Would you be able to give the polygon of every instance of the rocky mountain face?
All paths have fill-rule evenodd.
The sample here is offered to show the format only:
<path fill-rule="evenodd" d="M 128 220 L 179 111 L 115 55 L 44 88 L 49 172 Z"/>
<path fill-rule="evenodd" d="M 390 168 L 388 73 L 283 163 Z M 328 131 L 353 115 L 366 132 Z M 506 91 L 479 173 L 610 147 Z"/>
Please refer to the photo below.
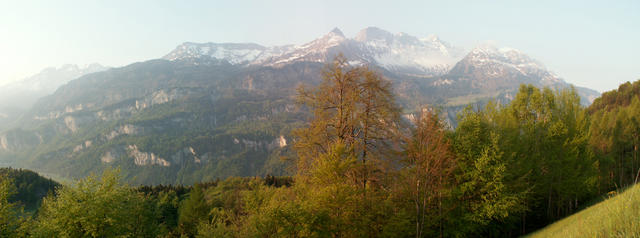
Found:
<path fill-rule="evenodd" d="M 516 50 L 479 47 L 467 52 L 452 46 L 436 37 L 418 38 L 403 33 L 393 34 L 377 28 L 365 28 L 353 38 L 346 37 L 338 28 L 306 44 L 269 47 L 254 44 L 220 43 L 184 43 L 162 58 L 82 76 L 60 87 L 52 94 L 39 99 L 15 126 L 0 133 L 0 163 L 10 164 L 64 177 L 79 177 L 114 166 L 122 168 L 124 176 L 132 182 L 142 184 L 190 183 L 231 176 L 280 175 L 287 173 L 287 158 L 292 156 L 290 130 L 304 124 L 308 114 L 294 104 L 295 90 L 299 85 L 313 85 L 320 82 L 324 64 L 341 52 L 354 65 L 366 65 L 379 71 L 393 83 L 399 103 L 404 107 L 407 118 L 427 104 L 442 106 L 451 123 L 455 126 L 455 114 L 468 104 L 482 104 L 490 99 L 509 101 L 521 83 L 561 88 L 570 86 L 535 60 Z M 585 101 L 598 92 L 578 89 Z"/>
<path fill-rule="evenodd" d="M 319 83 L 323 64 L 302 62 L 285 66 L 279 69 L 233 65 L 227 62 L 208 58 L 196 62 L 186 61 L 153 60 L 84 76 L 65 85 L 52 94 L 41 99 L 25 115 L 19 127 L 0 133 L 0 161 L 63 177 L 81 177 L 108 167 L 121 167 L 125 177 L 135 184 L 189 183 L 231 176 L 276 175 L 285 174 L 286 164 L 281 158 L 289 153 L 290 131 L 304 122 L 304 114 L 298 111 L 292 99 L 297 82 Z"/>

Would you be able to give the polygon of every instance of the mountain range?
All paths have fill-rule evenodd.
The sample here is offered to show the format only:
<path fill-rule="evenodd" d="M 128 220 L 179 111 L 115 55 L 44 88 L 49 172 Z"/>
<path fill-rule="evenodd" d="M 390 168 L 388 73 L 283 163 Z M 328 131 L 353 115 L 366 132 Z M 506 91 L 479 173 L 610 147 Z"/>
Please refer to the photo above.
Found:
<path fill-rule="evenodd" d="M 185 183 L 235 176 L 276 175 L 287 174 L 288 161 L 282 158 L 290 158 L 291 130 L 304 124 L 308 115 L 293 103 L 298 85 L 314 85 L 320 82 L 324 65 L 341 52 L 352 65 L 366 65 L 380 72 L 392 82 L 399 103 L 408 117 L 428 104 L 441 107 L 450 123 L 455 127 L 455 114 L 468 105 L 481 105 L 492 99 L 503 103 L 511 100 L 522 83 L 557 89 L 571 87 L 563 79 L 546 69 L 544 65 L 516 49 L 480 46 L 468 51 L 453 46 L 434 36 L 419 38 L 403 33 L 394 34 L 374 27 L 361 30 L 354 38 L 347 38 L 338 28 L 306 44 L 267 47 L 252 43 L 183 43 L 161 58 L 83 75 L 61 86 L 51 94 L 40 99 L 0 134 L 0 162 L 66 178 L 79 177 L 114 166 L 122 168 L 125 178 L 138 184 Z M 576 87 L 585 105 L 600 94 L 593 90 Z"/>
<path fill-rule="evenodd" d="M 338 53 L 342 53 L 355 64 L 368 64 L 378 66 L 390 71 L 426 75 L 437 75 L 446 73 L 448 69 L 465 55 L 462 49 L 453 47 L 434 36 L 420 39 L 404 33 L 394 34 L 375 27 L 370 27 L 360 31 L 354 38 L 347 38 L 337 27 L 327 34 L 306 44 L 265 47 L 257 44 L 215 43 L 184 43 L 162 58 L 173 61 L 199 58 L 203 56 L 225 60 L 232 64 L 239 64 L 269 66 L 276 67 L 296 62 L 326 62 Z"/>
<path fill-rule="evenodd" d="M 428 83 L 424 87 L 440 88 L 445 87 L 447 91 L 460 90 L 456 95 L 472 99 L 460 101 L 454 97 L 443 96 L 448 99 L 447 105 L 472 103 L 478 98 L 487 99 L 494 98 L 502 94 L 506 96 L 505 100 L 509 100 L 509 91 L 513 92 L 521 83 L 530 83 L 540 87 L 546 86 L 556 89 L 571 87 L 564 80 L 549 70 L 541 63 L 516 49 L 508 48 L 499 48 L 487 44 L 478 46 L 470 51 L 455 47 L 433 35 L 423 38 L 414 37 L 405 33 L 394 34 L 376 27 L 368 27 L 358 32 L 354 38 L 348 38 L 337 28 L 323 36 L 305 44 L 267 47 L 251 43 L 184 43 L 162 58 L 172 61 L 190 61 L 196 64 L 204 57 L 226 61 L 232 65 L 280 67 L 297 62 L 328 62 L 339 53 L 343 54 L 355 65 L 368 65 L 382 69 L 390 79 L 421 78 L 417 84 Z M 596 91 L 581 87 L 576 87 L 585 105 L 589 104 L 600 94 Z"/>

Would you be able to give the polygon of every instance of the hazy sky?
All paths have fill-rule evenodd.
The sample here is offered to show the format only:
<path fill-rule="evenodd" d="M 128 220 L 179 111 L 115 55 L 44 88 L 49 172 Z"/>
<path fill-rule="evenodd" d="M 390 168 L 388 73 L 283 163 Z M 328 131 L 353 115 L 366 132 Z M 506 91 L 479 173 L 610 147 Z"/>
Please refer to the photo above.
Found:
<path fill-rule="evenodd" d="M 543 62 L 546 66 L 569 82 L 601 91 L 613 89 L 622 82 L 640 80 L 640 1 L 453 1 L 449 0 L 431 1 L 349 1 L 345 0 L 329 1 L 276 0 L 250 1 L 140 1 L 136 0 L 124 1 L 32 1 L 0 0 L 0 82 L 22 78 L 36 73 L 45 67 L 58 66 L 66 63 L 87 64 L 95 62 L 110 66 L 122 66 L 135 62 L 161 57 L 183 42 L 253 42 L 269 46 L 311 41 L 338 26 L 349 38 L 366 26 L 376 26 L 391 32 L 403 32 L 420 37 L 434 34 L 456 46 L 470 49 L 483 42 L 494 41 L 499 46 L 516 48 Z"/>

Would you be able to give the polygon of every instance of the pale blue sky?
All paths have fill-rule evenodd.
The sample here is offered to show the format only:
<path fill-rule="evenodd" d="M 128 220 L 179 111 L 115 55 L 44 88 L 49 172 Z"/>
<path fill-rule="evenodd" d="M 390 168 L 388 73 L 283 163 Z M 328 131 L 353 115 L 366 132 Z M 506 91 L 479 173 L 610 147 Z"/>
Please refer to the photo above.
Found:
<path fill-rule="evenodd" d="M 403 32 L 420 37 L 435 34 L 454 45 L 469 49 L 482 42 L 493 41 L 499 46 L 516 48 L 543 62 L 546 66 L 569 82 L 601 91 L 615 88 L 622 82 L 640 79 L 640 1 L 382 1 L 303 1 L 299 0 L 243 1 L 115 1 L 28 1 L 0 0 L 0 82 L 29 76 L 46 67 L 59 66 L 66 63 L 85 64 L 96 62 L 111 66 L 122 66 L 135 62 L 161 57 L 182 42 L 253 42 L 265 45 L 299 44 L 312 40 L 337 27 L 350 37 L 355 35 L 357 31 L 368 26 L 376 26 L 391 32 Z"/>

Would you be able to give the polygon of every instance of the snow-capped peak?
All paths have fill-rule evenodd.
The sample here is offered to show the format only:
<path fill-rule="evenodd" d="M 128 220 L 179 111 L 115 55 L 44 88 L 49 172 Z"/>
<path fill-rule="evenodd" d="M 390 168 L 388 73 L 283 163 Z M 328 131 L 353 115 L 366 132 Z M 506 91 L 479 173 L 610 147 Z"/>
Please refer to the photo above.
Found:
<path fill-rule="evenodd" d="M 347 39 L 346 38 L 342 32 L 342 31 L 337 28 L 334 28 L 334 29 L 322 37 L 309 43 L 305 44 L 306 45 L 318 45 L 321 47 L 329 47 L 334 46 L 342 42 Z"/>
<path fill-rule="evenodd" d="M 255 44 L 213 43 L 184 43 L 168 54 L 164 58 L 170 60 L 193 59 L 206 55 L 221 60 L 225 60 L 232 64 L 276 66 L 300 61 L 325 62 L 339 53 L 343 53 L 351 60 L 355 60 L 368 64 L 374 64 L 392 71 L 396 71 L 414 74 L 443 74 L 464 55 L 462 50 L 449 45 L 433 35 L 421 39 L 406 33 L 393 34 L 376 27 L 369 27 L 362 30 L 353 38 L 347 38 L 339 28 L 334 28 L 326 34 L 314 40 L 304 44 L 292 46 L 266 47 Z"/>
<path fill-rule="evenodd" d="M 543 64 L 527 55 L 519 50 L 507 47 L 499 48 L 492 43 L 486 43 L 478 46 L 469 52 L 469 54 L 459 63 L 460 67 L 456 66 L 453 71 L 460 73 L 466 71 L 468 65 L 473 65 L 475 69 L 479 69 L 489 75 L 501 75 L 505 72 L 515 72 L 523 76 L 541 79 L 543 84 L 554 84 L 562 81 L 557 75 L 547 69 Z"/>

